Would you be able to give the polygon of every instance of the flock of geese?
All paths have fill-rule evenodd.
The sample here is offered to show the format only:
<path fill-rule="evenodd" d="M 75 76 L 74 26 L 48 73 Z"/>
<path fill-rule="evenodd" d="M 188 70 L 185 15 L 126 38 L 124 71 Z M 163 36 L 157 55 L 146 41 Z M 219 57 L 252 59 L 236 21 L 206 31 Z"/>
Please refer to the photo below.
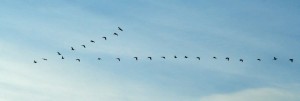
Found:
<path fill-rule="evenodd" d="M 65 57 L 59 52 L 57 52 L 57 55 L 61 56 L 61 59 L 65 59 Z M 137 62 L 139 59 L 139 57 L 133 57 Z M 279 59 L 277 57 L 273 57 L 274 62 L 275 61 Z M 75 51 L 75 48 L 74 47 L 70 47 L 71 49 L 71 51 Z M 119 32 L 120 31 L 122 31 L 124 30 L 120 27 L 118 27 Z M 119 58 L 115 58 L 117 61 L 121 61 L 121 58 L 117 57 Z M 78 58 L 74 60 L 79 62 L 82 60 Z M 289 60 L 292 64 L 294 61 L 294 59 L 289 59 Z M 113 33 L 114 36 L 119 36 L 119 34 L 117 33 Z M 43 61 L 47 61 L 49 59 L 45 58 L 42 58 Z M 107 37 L 105 36 L 101 37 L 105 40 L 107 40 Z M 228 57 L 226 57 L 225 60 L 230 61 L 230 58 Z M 202 58 L 198 57 L 195 57 L 195 59 L 199 60 Z M 244 62 L 244 59 L 239 59 L 240 62 Z M 95 42 L 94 40 L 90 40 L 91 43 L 95 43 Z M 162 59 L 166 59 L 166 58 L 165 56 L 161 56 Z M 86 45 L 80 45 L 84 48 L 86 48 Z M 146 57 L 150 60 L 152 60 L 152 57 Z M 262 59 L 258 58 L 257 61 L 262 61 Z M 33 63 L 38 63 L 38 61 L 34 60 Z M 176 55 L 172 58 L 176 58 L 174 59 L 178 58 Z M 186 59 L 190 57 L 186 56 L 184 56 L 185 59 L 186 57 Z M 212 57 L 213 59 L 217 59 L 217 57 Z M 100 56 L 99 58 L 96 59 L 101 60 Z"/>

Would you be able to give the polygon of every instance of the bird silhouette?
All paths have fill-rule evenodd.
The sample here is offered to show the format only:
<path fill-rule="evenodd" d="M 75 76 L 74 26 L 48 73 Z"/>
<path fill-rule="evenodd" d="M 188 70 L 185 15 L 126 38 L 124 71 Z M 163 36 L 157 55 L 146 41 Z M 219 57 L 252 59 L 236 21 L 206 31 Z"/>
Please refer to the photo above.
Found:
<path fill-rule="evenodd" d="M 273 57 L 273 60 L 277 60 L 277 58 L 275 57 Z"/>
<path fill-rule="evenodd" d="M 138 60 L 138 57 L 133 57 L 137 60 Z"/>
<path fill-rule="evenodd" d="M 73 52 L 75 50 L 72 46 L 71 49 Z"/>
<path fill-rule="evenodd" d="M 91 43 L 95 43 L 95 41 L 94 40 L 90 40 Z"/>
<path fill-rule="evenodd" d="M 64 59 L 63 55 L 61 59 Z"/>
<path fill-rule="evenodd" d="M 85 48 L 87 47 L 84 45 L 80 45 L 83 46 Z"/>
<path fill-rule="evenodd" d="M 37 63 L 37 61 L 35 59 L 33 63 Z"/>
<path fill-rule="evenodd" d="M 80 59 L 75 59 L 79 62 L 80 62 Z"/>
<path fill-rule="evenodd" d="M 217 59 L 217 57 L 212 57 L 215 59 Z"/>
<path fill-rule="evenodd" d="M 188 58 L 186 55 L 184 58 Z"/>
<path fill-rule="evenodd" d="M 45 61 L 47 61 L 49 59 L 43 58 L 41 58 Z"/>
<path fill-rule="evenodd" d="M 167 57 L 163 56 L 160 58 L 167 59 L 165 58 Z"/>
<path fill-rule="evenodd" d="M 152 57 L 147 57 L 151 60 L 152 60 Z"/>
<path fill-rule="evenodd" d="M 256 59 L 259 61 L 261 61 L 261 59 Z"/>
<path fill-rule="evenodd" d="M 119 61 L 120 61 L 120 58 L 115 58 Z"/>
<path fill-rule="evenodd" d="M 107 37 L 101 37 L 105 39 L 103 40 L 107 40 Z"/>
<path fill-rule="evenodd" d="M 177 58 L 176 54 L 174 57 L 175 58 Z"/>
<path fill-rule="evenodd" d="M 118 36 L 118 34 L 116 33 L 112 34 Z"/>
<path fill-rule="evenodd" d="M 59 55 L 61 55 L 61 53 L 59 52 L 56 53 Z"/>
<path fill-rule="evenodd" d="M 294 59 L 289 59 L 291 63 L 292 61 L 293 63 Z"/>
<path fill-rule="evenodd" d="M 117 28 L 121 31 L 122 31 L 124 30 L 119 27 Z"/>
<path fill-rule="evenodd" d="M 200 60 L 200 57 L 195 57 L 199 60 Z"/>
<path fill-rule="evenodd" d="M 224 58 L 228 61 L 231 59 L 228 57 Z"/>
<path fill-rule="evenodd" d="M 101 60 L 101 58 L 98 58 L 98 60 Z"/>
<path fill-rule="evenodd" d="M 242 62 L 245 60 L 241 59 L 239 60 Z"/>

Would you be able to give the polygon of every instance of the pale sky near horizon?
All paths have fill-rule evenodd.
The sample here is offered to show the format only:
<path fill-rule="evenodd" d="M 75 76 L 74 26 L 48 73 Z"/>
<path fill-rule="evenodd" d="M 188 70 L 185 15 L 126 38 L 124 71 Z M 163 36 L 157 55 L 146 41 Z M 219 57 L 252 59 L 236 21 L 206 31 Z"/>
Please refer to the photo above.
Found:
<path fill-rule="evenodd" d="M 300 1 L 293 0 L 182 0 L 47 0 L 0 0 L 0 101 L 300 101 L 300 87 L 300 56 L 299 52 L 300 38 Z M 57 53 L 59 51 L 66 59 L 61 60 Z M 139 57 L 139 61 L 133 60 L 135 56 Z M 120 63 L 114 58 L 121 57 Z M 125 31 L 119 31 L 117 27 L 121 27 Z M 71 51 L 69 47 L 74 47 L 76 51 Z M 230 57 L 230 61 L 226 61 L 224 57 Z M 293 63 L 289 62 L 290 57 L 294 59 Z M 104 36 L 108 37 L 106 41 L 102 40 Z M 273 57 L 277 57 L 279 59 L 274 62 Z M 114 31 L 120 36 L 113 36 Z M 74 61 L 80 57 L 81 62 Z M 86 45 L 86 49 L 82 48 L 82 44 Z M 146 58 L 152 56 L 152 61 Z M 238 59 L 244 59 L 243 64 Z M 263 59 L 258 63 L 257 58 Z M 93 39 L 96 43 L 89 43 Z M 219 59 L 212 59 L 215 55 Z M 34 65 L 33 60 L 39 62 Z M 41 59 L 47 58 L 48 62 Z M 200 61 L 195 58 L 201 57 Z M 165 55 L 166 59 L 160 57 Z M 184 56 L 190 57 L 186 60 Z M 175 54 L 178 58 L 174 59 Z M 98 61 L 99 56 L 102 60 Z"/>

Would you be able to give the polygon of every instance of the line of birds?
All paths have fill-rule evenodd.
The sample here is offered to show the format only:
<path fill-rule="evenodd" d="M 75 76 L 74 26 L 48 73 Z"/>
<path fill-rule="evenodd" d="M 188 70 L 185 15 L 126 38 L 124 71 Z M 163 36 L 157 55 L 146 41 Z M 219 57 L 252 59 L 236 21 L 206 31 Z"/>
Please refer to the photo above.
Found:
<path fill-rule="evenodd" d="M 139 59 L 139 57 L 133 57 L 137 62 Z M 274 62 L 275 61 L 279 59 L 277 57 L 273 57 Z M 230 61 L 230 58 L 228 57 L 226 57 L 225 60 Z M 118 61 L 121 61 L 121 58 L 114 58 Z M 152 57 L 146 57 L 150 60 L 151 60 L 154 58 Z M 166 59 L 166 57 L 164 56 L 162 56 L 159 58 Z M 244 62 L 244 59 L 239 59 L 240 62 Z M 294 62 L 294 59 L 289 59 L 290 62 Z M 201 60 L 201 58 L 200 57 L 196 57 L 197 60 Z M 258 61 L 262 61 L 262 59 L 258 58 L 259 59 L 255 59 Z M 185 59 L 190 58 L 188 56 L 184 56 Z M 76 61 L 80 62 L 81 60 L 80 59 L 76 59 Z M 216 57 L 211 57 L 214 59 L 219 59 Z M 174 57 L 175 59 L 178 58 L 176 55 Z M 42 59 L 46 61 L 48 60 L 44 58 L 43 58 Z M 103 60 L 101 58 L 97 58 L 99 60 Z M 57 53 L 58 55 L 62 55 L 58 52 Z M 34 60 L 34 63 L 36 63 L 38 62 Z M 64 59 L 63 55 L 61 59 Z"/>
<path fill-rule="evenodd" d="M 65 57 L 59 52 L 56 53 L 60 56 L 61 56 L 61 59 L 65 59 Z M 119 32 L 120 31 L 122 31 L 124 30 L 120 27 L 118 27 Z M 132 57 L 137 61 L 140 59 L 137 57 Z M 78 58 L 74 60 L 76 60 L 76 61 L 80 62 L 82 60 Z M 101 37 L 105 40 L 107 40 L 107 37 L 105 36 Z M 224 58 L 228 61 L 230 61 L 230 58 L 228 57 Z M 121 61 L 121 58 L 114 58 L 118 61 Z M 113 33 L 113 35 L 118 36 L 120 35 L 117 33 Z M 278 59 L 277 57 L 273 57 L 273 60 L 277 60 Z M 244 59 L 239 59 L 240 62 L 244 62 Z M 289 59 L 290 62 L 294 62 L 294 59 Z M 75 51 L 75 48 L 73 47 L 70 48 L 72 49 L 70 50 Z M 90 40 L 91 43 L 95 43 L 95 42 L 94 40 Z M 161 56 L 162 59 L 166 59 L 166 58 L 165 56 Z M 43 58 L 42 59 L 42 60 L 46 61 L 49 59 Z M 84 48 L 86 48 L 86 45 L 80 45 Z M 152 57 L 146 57 L 150 60 L 152 60 Z M 196 57 L 196 59 L 200 60 L 201 59 L 200 57 Z M 257 61 L 261 61 L 263 60 L 258 58 Z M 186 57 L 186 59 L 190 57 L 186 56 L 184 56 L 185 59 Z M 176 55 L 174 57 L 175 59 L 178 58 Z M 213 57 L 213 59 L 217 59 L 217 57 Z M 34 59 L 34 63 L 37 63 L 36 59 L 35 61 Z M 96 58 L 99 60 L 101 60 L 101 58 Z"/>

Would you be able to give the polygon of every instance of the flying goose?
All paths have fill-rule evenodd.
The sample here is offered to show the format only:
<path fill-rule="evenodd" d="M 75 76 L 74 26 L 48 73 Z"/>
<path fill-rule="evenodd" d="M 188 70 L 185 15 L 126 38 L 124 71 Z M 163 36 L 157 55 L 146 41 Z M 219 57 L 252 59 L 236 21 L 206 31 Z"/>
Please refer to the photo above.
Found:
<path fill-rule="evenodd" d="M 79 62 L 80 62 L 80 59 L 75 59 Z"/>
<path fill-rule="evenodd" d="M 103 40 L 107 40 L 107 37 L 101 37 L 105 39 Z"/>
<path fill-rule="evenodd" d="M 277 60 L 276 56 L 275 58 L 274 56 L 273 60 Z"/>
<path fill-rule="evenodd" d="M 90 40 L 91 43 L 95 43 L 95 41 L 94 40 Z"/>
<path fill-rule="evenodd" d="M 241 62 L 243 62 L 243 59 L 240 59 Z"/>
<path fill-rule="evenodd" d="M 152 60 L 152 57 L 147 57 L 151 60 Z"/>
<path fill-rule="evenodd" d="M 116 33 L 112 34 L 118 36 L 118 34 Z"/>
<path fill-rule="evenodd" d="M 224 58 L 228 61 L 230 60 L 229 57 Z"/>
<path fill-rule="evenodd" d="M 121 31 L 122 31 L 124 30 L 119 27 L 117 28 Z"/>
<path fill-rule="evenodd" d="M 137 60 L 138 60 L 138 57 L 133 57 Z"/>
<path fill-rule="evenodd" d="M 167 57 L 163 56 L 160 58 L 167 59 L 165 58 Z"/>
<path fill-rule="evenodd" d="M 85 48 L 87 47 L 84 45 L 80 45 L 83 46 Z"/>
<path fill-rule="evenodd" d="M 35 59 L 33 63 L 37 63 L 37 61 Z"/>
<path fill-rule="evenodd" d="M 292 62 L 295 61 L 293 59 L 289 59 L 291 63 Z"/>
<path fill-rule="evenodd" d="M 56 53 L 59 55 L 61 55 L 61 53 L 59 52 Z"/>
<path fill-rule="evenodd" d="M 119 61 L 120 61 L 120 58 L 115 58 Z"/>
<path fill-rule="evenodd" d="M 72 46 L 71 49 L 73 52 L 75 50 Z"/>
<path fill-rule="evenodd" d="M 200 57 L 195 57 L 199 60 L 200 60 Z"/>

